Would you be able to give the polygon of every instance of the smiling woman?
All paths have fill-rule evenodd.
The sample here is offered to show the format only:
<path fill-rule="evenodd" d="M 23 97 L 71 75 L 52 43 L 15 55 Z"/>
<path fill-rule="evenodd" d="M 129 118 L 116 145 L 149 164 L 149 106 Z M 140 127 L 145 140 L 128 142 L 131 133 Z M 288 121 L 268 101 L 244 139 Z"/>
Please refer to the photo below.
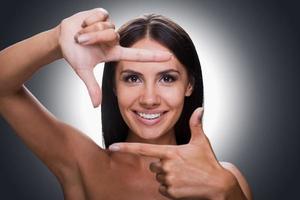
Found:
<path fill-rule="evenodd" d="M 168 18 L 158 15 L 146 15 L 130 21 L 122 26 L 119 31 L 120 37 L 120 45 L 126 47 L 146 48 L 158 50 L 171 51 L 174 55 L 171 60 L 166 62 L 154 63 L 138 63 L 122 61 L 118 63 L 114 62 L 106 63 L 104 70 L 102 86 L 103 90 L 102 111 L 102 124 L 104 136 L 104 140 L 106 147 L 115 142 L 125 141 L 133 135 L 128 136 L 134 129 L 137 134 L 137 129 L 141 131 L 149 130 L 150 132 L 165 135 L 160 132 L 173 131 L 172 138 L 173 143 L 181 144 L 185 144 L 189 142 L 190 138 L 189 119 L 192 113 L 197 107 L 201 107 L 203 103 L 203 88 L 201 68 L 197 53 L 192 41 L 186 32 L 179 26 Z M 170 121 L 162 124 L 164 128 L 158 126 L 152 127 L 133 127 L 130 125 L 136 123 L 129 123 L 124 111 L 120 110 L 118 104 L 123 103 L 117 100 L 124 98 L 117 98 L 116 91 L 120 91 L 129 98 L 139 98 L 135 105 L 132 105 L 131 111 L 140 111 L 140 113 L 156 113 L 159 111 L 168 116 L 160 116 Z M 122 86 L 119 82 L 120 72 L 127 70 L 131 73 L 125 73 L 130 76 L 132 81 L 136 78 L 139 83 L 123 85 L 131 87 L 115 90 L 118 86 Z M 153 124 L 155 120 L 141 120 L 142 122 Z M 173 79 L 172 82 L 165 83 L 166 78 Z M 143 108 L 138 108 L 141 103 Z M 154 101 L 164 101 L 158 103 Z M 116 119 L 113 121 L 109 119 Z"/>
<path fill-rule="evenodd" d="M 27 146 L 45 163 L 58 179 L 62 186 L 65 198 L 70 200 L 131 199 L 227 199 L 231 200 L 252 199 L 248 184 L 237 168 L 229 163 L 219 163 L 203 130 L 201 120 L 203 113 L 203 91 L 201 69 L 197 54 L 193 44 L 187 33 L 179 26 L 167 18 L 157 15 L 147 15 L 128 22 L 117 33 L 109 17 L 108 12 L 103 9 L 95 9 L 78 13 L 64 20 L 57 27 L 32 37 L 1 51 L 0 62 L 3 66 L 0 70 L 0 113 L 7 120 Z M 105 144 L 108 149 L 102 149 L 78 130 L 60 121 L 50 114 L 26 88 L 23 84 L 29 78 L 41 67 L 60 58 L 66 59 L 70 65 L 86 85 L 94 106 L 101 104 L 101 91 L 92 71 L 98 62 L 106 62 L 103 77 L 102 119 Z"/>

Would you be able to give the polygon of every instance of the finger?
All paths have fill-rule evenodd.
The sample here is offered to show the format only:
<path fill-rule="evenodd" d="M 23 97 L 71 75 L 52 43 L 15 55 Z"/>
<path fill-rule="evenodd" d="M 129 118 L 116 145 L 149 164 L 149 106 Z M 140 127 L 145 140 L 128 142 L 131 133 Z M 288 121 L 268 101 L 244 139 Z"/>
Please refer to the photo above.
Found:
<path fill-rule="evenodd" d="M 76 72 L 78 75 L 82 80 L 85 84 L 88 90 L 89 95 L 92 101 L 92 103 L 94 107 L 98 107 L 100 105 L 101 101 L 101 90 L 99 85 L 96 79 L 92 70 L 82 69 L 77 69 Z"/>
<path fill-rule="evenodd" d="M 218 163 L 217 158 L 215 154 L 208 138 L 205 134 L 203 130 L 202 123 L 203 111 L 204 111 L 202 107 L 198 107 L 193 113 L 190 119 L 191 139 L 189 143 L 192 144 L 196 144 L 197 146 L 201 146 L 202 150 L 202 152 Z"/>
<path fill-rule="evenodd" d="M 172 58 L 172 54 L 170 52 L 164 51 L 153 50 L 143 49 L 131 48 L 127 48 L 119 46 L 117 46 L 113 49 L 112 49 L 108 56 L 109 61 L 117 61 L 121 60 L 130 61 L 145 62 L 149 62 L 153 61 L 154 62 L 167 61 L 171 59 Z"/>
<path fill-rule="evenodd" d="M 99 44 L 111 43 L 118 39 L 119 37 L 117 32 L 113 29 L 106 29 L 102 31 L 93 32 L 82 34 L 78 36 L 76 42 L 77 42 L 83 45 Z"/>
<path fill-rule="evenodd" d="M 159 158 L 168 158 L 172 157 L 172 153 L 171 153 L 174 146 L 166 145 L 158 145 L 139 143 L 115 143 L 110 146 L 109 145 L 109 150 L 113 151 L 117 151 L 126 153 L 130 153 L 139 155 L 152 157 Z"/>
<path fill-rule="evenodd" d="M 101 8 L 98 8 L 94 9 L 92 14 L 83 21 L 81 26 L 84 28 L 85 27 L 100 21 L 104 21 L 108 19 L 109 15 L 109 14 L 105 9 Z"/>
<path fill-rule="evenodd" d="M 106 22 L 97 22 L 80 30 L 77 35 L 78 36 L 82 34 L 93 32 L 102 31 L 106 29 L 115 29 L 115 25 L 113 23 L 105 21 Z"/>
<path fill-rule="evenodd" d="M 160 184 L 159 191 L 160 193 L 165 196 L 171 199 L 172 199 L 171 195 L 169 195 L 168 191 L 168 187 L 167 186 L 162 184 L 161 186 Z"/>
<path fill-rule="evenodd" d="M 158 162 L 154 162 L 150 163 L 150 166 L 149 167 L 151 172 L 156 173 L 163 173 L 164 172 L 162 166 L 162 164 L 159 160 Z"/>
<path fill-rule="evenodd" d="M 166 179 L 165 176 L 167 176 L 163 173 L 157 173 L 156 175 L 156 179 L 159 183 L 164 184 L 165 184 Z"/>
<path fill-rule="evenodd" d="M 205 136 L 202 126 L 202 125 L 203 108 L 199 106 L 193 113 L 191 117 L 189 122 L 191 133 L 191 138 L 190 143 L 199 140 L 204 136 Z"/>

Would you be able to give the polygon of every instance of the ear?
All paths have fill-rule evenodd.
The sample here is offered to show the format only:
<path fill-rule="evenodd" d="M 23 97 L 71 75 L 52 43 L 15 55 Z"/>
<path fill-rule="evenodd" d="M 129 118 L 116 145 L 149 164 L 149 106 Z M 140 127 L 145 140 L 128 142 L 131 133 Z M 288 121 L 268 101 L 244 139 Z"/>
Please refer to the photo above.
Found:
<path fill-rule="evenodd" d="M 189 82 L 187 88 L 186 89 L 185 96 L 188 97 L 192 94 L 193 90 L 194 86 L 193 88 L 193 83 Z"/>

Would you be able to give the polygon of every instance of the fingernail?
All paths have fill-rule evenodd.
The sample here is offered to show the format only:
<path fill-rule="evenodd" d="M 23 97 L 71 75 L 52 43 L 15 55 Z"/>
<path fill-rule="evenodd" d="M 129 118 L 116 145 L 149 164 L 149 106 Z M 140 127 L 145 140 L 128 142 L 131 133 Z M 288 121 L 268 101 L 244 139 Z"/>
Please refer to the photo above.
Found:
<path fill-rule="evenodd" d="M 79 34 L 77 33 L 74 37 L 74 40 L 77 42 L 75 43 L 79 43 L 78 38 Z"/>
<path fill-rule="evenodd" d="M 85 20 L 81 25 L 82 28 L 85 28 L 86 26 Z"/>
<path fill-rule="evenodd" d="M 83 35 L 79 35 L 77 38 L 78 43 L 83 43 L 87 42 L 90 38 L 90 36 L 86 34 L 81 34 Z"/>
<path fill-rule="evenodd" d="M 110 145 L 109 148 L 110 151 L 119 151 L 120 149 L 121 148 L 117 145 Z"/>
<path fill-rule="evenodd" d="M 200 123 L 202 123 L 203 109 L 203 107 L 201 107 L 198 112 L 198 119 Z"/>

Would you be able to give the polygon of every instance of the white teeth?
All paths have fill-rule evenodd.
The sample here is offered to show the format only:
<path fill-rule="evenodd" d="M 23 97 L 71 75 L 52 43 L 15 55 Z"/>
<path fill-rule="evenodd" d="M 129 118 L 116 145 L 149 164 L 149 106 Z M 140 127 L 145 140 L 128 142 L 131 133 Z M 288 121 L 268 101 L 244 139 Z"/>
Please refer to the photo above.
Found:
<path fill-rule="evenodd" d="M 161 116 L 161 113 L 154 114 L 150 114 L 137 112 L 137 114 L 141 117 L 145 119 L 155 119 Z"/>

